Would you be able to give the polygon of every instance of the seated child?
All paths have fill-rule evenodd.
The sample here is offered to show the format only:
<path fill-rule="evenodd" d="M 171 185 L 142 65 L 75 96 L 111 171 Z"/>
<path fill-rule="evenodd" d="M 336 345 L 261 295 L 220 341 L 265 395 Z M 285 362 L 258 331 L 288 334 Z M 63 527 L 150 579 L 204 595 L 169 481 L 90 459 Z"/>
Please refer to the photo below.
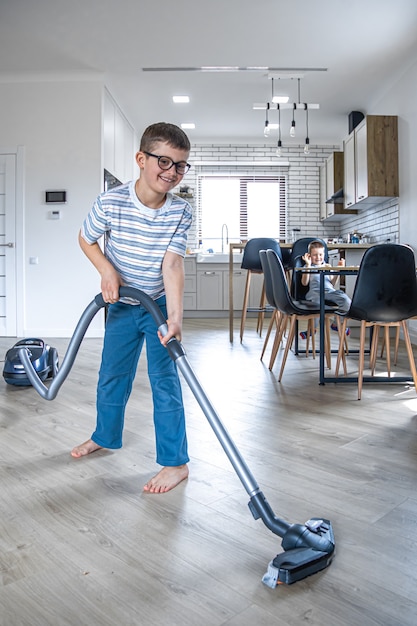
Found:
<path fill-rule="evenodd" d="M 324 278 L 325 301 L 338 306 L 338 312 L 345 313 L 349 310 L 351 302 L 350 298 L 341 290 L 335 288 L 335 284 L 339 276 L 333 276 L 325 275 Z M 304 299 L 319 307 L 320 305 L 320 274 L 307 273 L 302 273 L 301 280 L 302 285 L 310 287 Z M 306 267 L 314 267 L 326 265 L 324 258 L 325 251 L 322 242 L 318 241 L 312 241 L 309 245 L 307 253 L 302 257 Z M 339 329 L 335 321 L 330 325 L 333 330 Z M 338 263 L 339 266 L 345 266 L 345 260 L 341 259 Z M 306 333 L 299 333 L 304 340 L 306 337 Z M 346 334 L 350 335 L 350 329 L 346 328 Z"/>

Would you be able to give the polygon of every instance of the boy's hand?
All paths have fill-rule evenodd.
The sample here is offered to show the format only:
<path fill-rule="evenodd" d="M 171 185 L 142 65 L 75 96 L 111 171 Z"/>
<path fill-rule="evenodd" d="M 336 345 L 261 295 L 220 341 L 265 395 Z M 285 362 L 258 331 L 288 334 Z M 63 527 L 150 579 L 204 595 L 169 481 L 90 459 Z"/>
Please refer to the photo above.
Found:
<path fill-rule="evenodd" d="M 305 253 L 302 257 L 306 265 L 306 266 L 310 267 L 311 265 L 311 257 L 309 253 Z"/>
<path fill-rule="evenodd" d="M 112 270 L 102 274 L 101 285 L 101 290 L 104 301 L 110 304 L 117 302 L 119 299 L 119 288 L 122 284 L 121 278 L 113 267 Z"/>
<path fill-rule="evenodd" d="M 163 337 L 159 330 L 158 335 L 162 345 L 166 346 L 169 340 L 174 337 L 179 341 L 181 341 L 182 329 L 180 324 L 171 322 L 167 319 L 168 333 Z"/>

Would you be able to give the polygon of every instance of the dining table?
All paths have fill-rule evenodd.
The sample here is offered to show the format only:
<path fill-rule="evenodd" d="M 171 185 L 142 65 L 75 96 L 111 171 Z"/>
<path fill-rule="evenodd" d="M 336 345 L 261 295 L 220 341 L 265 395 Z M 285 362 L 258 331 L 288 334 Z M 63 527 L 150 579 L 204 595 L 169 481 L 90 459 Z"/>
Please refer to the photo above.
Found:
<path fill-rule="evenodd" d="M 320 273 L 320 304 L 319 327 L 319 384 L 323 385 L 326 383 L 358 383 L 358 376 L 337 376 L 325 374 L 325 275 L 338 276 L 357 276 L 359 270 L 359 266 L 334 266 L 324 265 L 321 267 L 308 268 L 298 267 L 295 271 Z M 363 376 L 363 382 L 383 383 L 390 382 L 406 382 L 410 380 L 410 376 Z M 349 354 L 358 354 L 359 350 L 349 348 Z M 371 343 L 373 330 L 371 327 L 370 334 L 369 343 Z"/>
<path fill-rule="evenodd" d="M 233 282 L 234 256 L 235 252 L 241 253 L 244 251 L 247 241 L 242 241 L 240 242 L 230 242 L 229 245 L 229 325 L 229 338 L 231 343 L 233 343 L 234 337 L 234 305 Z M 343 242 L 337 242 L 333 241 L 333 243 L 328 242 L 327 247 L 329 251 L 334 250 L 339 250 L 346 255 L 350 253 L 355 256 L 356 254 L 361 253 L 372 246 L 373 244 L 364 243 L 354 244 Z M 290 242 L 279 242 L 282 249 L 292 249 L 293 244 Z"/>

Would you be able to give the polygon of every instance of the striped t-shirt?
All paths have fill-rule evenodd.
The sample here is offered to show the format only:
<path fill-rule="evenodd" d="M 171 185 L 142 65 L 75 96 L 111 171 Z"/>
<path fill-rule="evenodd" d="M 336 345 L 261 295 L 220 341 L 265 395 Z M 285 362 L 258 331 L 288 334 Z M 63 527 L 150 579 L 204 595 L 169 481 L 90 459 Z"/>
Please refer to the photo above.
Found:
<path fill-rule="evenodd" d="M 160 209 L 150 209 L 140 202 L 135 191 L 135 180 L 103 193 L 98 197 L 82 225 L 81 234 L 87 243 L 92 244 L 104 236 L 104 246 L 106 258 L 111 262 L 120 275 L 124 285 L 140 289 L 155 300 L 164 294 L 162 271 L 162 261 L 167 250 L 184 257 L 186 249 L 187 232 L 192 222 L 191 206 L 187 202 L 171 193 L 167 194 L 165 203 Z"/>

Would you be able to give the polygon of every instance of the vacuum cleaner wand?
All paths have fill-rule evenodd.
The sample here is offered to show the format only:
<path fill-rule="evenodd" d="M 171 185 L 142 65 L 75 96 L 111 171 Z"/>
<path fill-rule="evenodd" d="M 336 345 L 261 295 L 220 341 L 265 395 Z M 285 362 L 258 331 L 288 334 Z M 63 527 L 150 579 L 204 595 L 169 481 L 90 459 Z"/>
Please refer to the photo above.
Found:
<path fill-rule="evenodd" d="M 262 582 L 273 588 L 279 583 L 291 584 L 328 566 L 332 559 L 335 547 L 334 537 L 330 521 L 322 518 L 312 518 L 304 524 L 291 524 L 276 517 L 250 470 L 237 448 L 204 391 L 189 363 L 182 345 L 176 338 L 171 338 L 167 344 L 169 355 L 183 375 L 199 405 L 205 415 L 250 498 L 249 507 L 254 519 L 261 519 L 272 532 L 282 538 L 282 546 L 285 552 L 276 556 L 270 564 Z M 68 375 L 86 331 L 96 313 L 106 305 L 100 293 L 85 310 L 77 326 L 69 345 L 61 366 L 48 388 L 40 379 L 33 367 L 26 348 L 19 349 L 19 356 L 29 380 L 38 393 L 48 401 L 55 398 L 59 389 Z M 161 335 L 165 336 L 168 331 L 167 323 L 158 305 L 145 293 L 137 289 L 129 287 L 120 287 L 120 297 L 131 298 L 139 302 L 152 316 Z"/>

